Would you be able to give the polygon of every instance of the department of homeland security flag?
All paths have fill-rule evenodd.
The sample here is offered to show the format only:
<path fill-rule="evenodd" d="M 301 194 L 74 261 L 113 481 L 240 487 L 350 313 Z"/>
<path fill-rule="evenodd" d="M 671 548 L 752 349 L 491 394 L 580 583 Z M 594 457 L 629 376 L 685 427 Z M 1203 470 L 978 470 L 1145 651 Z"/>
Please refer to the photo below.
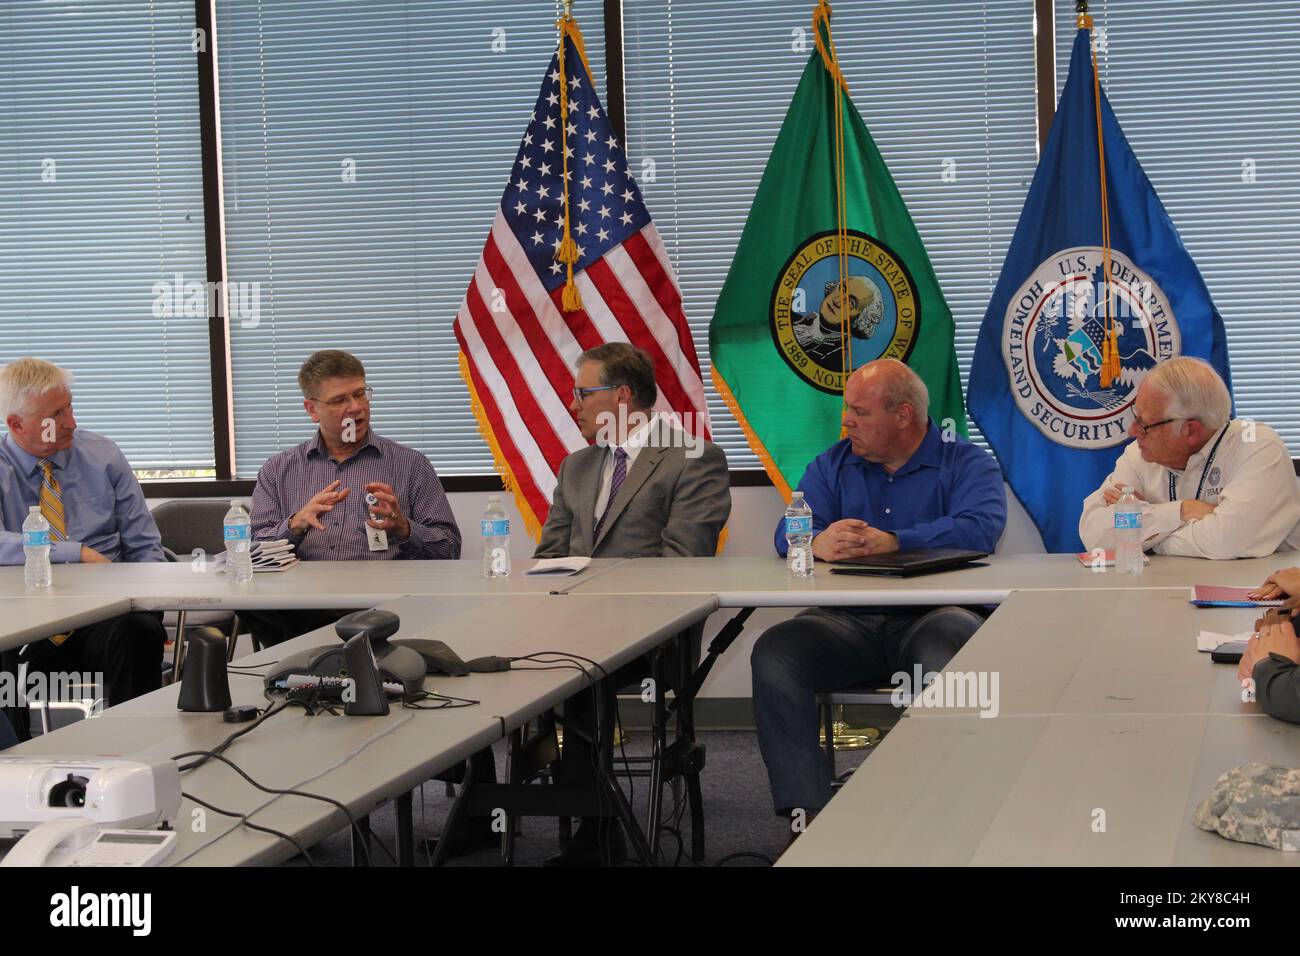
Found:
<path fill-rule="evenodd" d="M 819 48 L 810 57 L 774 145 L 711 322 L 710 341 L 713 380 L 773 482 L 787 500 L 811 459 L 840 439 L 845 371 L 882 357 L 902 359 L 920 375 L 930 390 L 932 418 L 964 435 L 966 426 L 954 346 L 954 324 L 920 237 L 893 180 L 839 74 L 829 33 L 828 8 L 820 5 L 812 23 Z M 845 228 L 847 237 L 847 274 L 841 290 L 836 119 L 837 104 L 842 108 Z"/>
<path fill-rule="evenodd" d="M 1075 38 L 1067 83 L 977 341 L 969 383 L 968 403 L 972 416 L 998 456 L 1009 484 L 1037 525 L 1048 552 L 1077 552 L 1082 547 L 1077 528 L 1083 501 L 1111 472 L 1133 419 L 1133 400 L 1140 380 L 1156 363 L 1182 353 L 1207 359 L 1230 386 L 1225 330 L 1202 278 L 1124 136 L 1103 91 L 1101 99 L 1109 237 L 1109 283 L 1103 282 L 1105 258 L 1097 120 L 1090 30 L 1082 27 Z M 1117 334 L 1107 347 L 1107 322 Z"/>
<path fill-rule="evenodd" d="M 576 20 L 561 20 L 561 48 L 551 60 L 481 258 L 454 323 L 463 375 L 470 390 L 472 406 L 506 488 L 512 491 L 530 533 L 536 538 L 547 516 L 562 458 L 586 444 L 570 412 L 575 364 L 582 351 L 610 341 L 629 341 L 653 357 L 659 394 L 654 410 L 674 415 L 687 432 L 708 439 L 710 432 L 698 361 L 668 257 L 595 91 Z M 570 290 L 581 296 L 580 307 L 565 309 L 568 267 L 556 257 L 567 233 L 577 245 Z M 568 230 L 565 206 L 565 179 L 568 183 Z"/>

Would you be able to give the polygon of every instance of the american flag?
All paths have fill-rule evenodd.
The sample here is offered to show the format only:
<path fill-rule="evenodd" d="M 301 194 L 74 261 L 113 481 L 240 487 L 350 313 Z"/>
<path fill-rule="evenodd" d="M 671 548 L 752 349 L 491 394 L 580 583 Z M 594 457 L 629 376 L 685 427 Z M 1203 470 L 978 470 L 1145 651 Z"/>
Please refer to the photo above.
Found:
<path fill-rule="evenodd" d="M 569 410 L 576 361 L 581 352 L 607 341 L 627 341 L 648 352 L 654 360 L 658 390 L 656 410 L 675 414 L 689 432 L 709 438 L 709 425 L 699 365 L 668 256 L 628 166 L 624 149 L 605 115 L 578 47 L 566 33 L 563 77 L 558 50 L 546 75 L 480 260 L 454 323 L 463 369 L 481 426 L 507 487 L 513 490 L 528 528 L 535 536 L 547 515 L 562 458 L 586 445 Z M 565 156 L 567 152 L 571 234 L 579 249 L 573 276 L 583 307 L 566 313 L 561 304 L 567 269 L 555 256 L 564 235 L 563 179 Z M 561 116 L 561 81 L 566 82 L 566 116 Z"/>

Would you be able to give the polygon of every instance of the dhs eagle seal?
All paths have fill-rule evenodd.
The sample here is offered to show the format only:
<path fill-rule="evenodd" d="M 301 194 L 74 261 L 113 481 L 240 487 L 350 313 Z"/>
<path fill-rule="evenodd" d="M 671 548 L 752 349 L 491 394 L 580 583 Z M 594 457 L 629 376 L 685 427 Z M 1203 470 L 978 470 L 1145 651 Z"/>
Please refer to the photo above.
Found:
<path fill-rule="evenodd" d="M 853 229 L 847 233 L 847 277 L 841 290 L 839 233 L 833 230 L 810 237 L 789 258 L 779 274 L 771 296 L 770 323 L 775 346 L 792 369 L 814 388 L 837 395 L 843 392 L 846 364 L 850 372 L 868 361 L 886 357 L 906 361 L 918 337 L 921 318 L 916 286 L 903 261 L 881 241 Z M 845 363 L 843 351 L 847 332 L 851 361 Z"/>
<path fill-rule="evenodd" d="M 1167 297 L 1151 277 L 1120 252 L 1110 251 L 1109 313 L 1117 333 L 1118 375 L 1103 369 L 1107 334 L 1107 311 L 1102 248 L 1080 247 L 1060 251 L 1039 265 L 1011 298 L 1006 311 L 1001 344 L 1012 394 L 1020 411 L 1045 436 L 1058 444 L 1081 449 L 1099 449 L 1123 443 L 1133 418 L 1132 403 L 1139 383 L 1156 364 L 1180 353 L 1180 332 Z"/>

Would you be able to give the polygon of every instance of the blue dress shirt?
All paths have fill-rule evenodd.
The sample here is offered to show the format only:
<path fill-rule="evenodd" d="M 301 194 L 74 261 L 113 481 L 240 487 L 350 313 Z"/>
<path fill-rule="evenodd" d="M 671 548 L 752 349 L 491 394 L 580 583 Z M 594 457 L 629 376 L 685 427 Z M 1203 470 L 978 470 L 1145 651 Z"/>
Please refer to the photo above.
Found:
<path fill-rule="evenodd" d="M 897 536 L 900 549 L 941 547 L 993 552 L 1005 526 L 1008 511 L 1001 471 L 993 457 L 960 436 L 945 443 L 932 419 L 925 437 L 913 456 L 891 476 L 881 464 L 872 463 L 852 452 L 850 439 L 838 442 L 811 462 L 798 486 L 812 510 L 814 535 L 840 519 L 855 518 Z M 782 520 L 778 522 L 775 535 L 776 550 L 783 556 L 788 552 Z"/>
<path fill-rule="evenodd" d="M 166 560 L 159 533 L 140 486 L 122 452 L 110 439 L 78 428 L 71 447 L 49 456 L 65 507 L 68 540 L 52 542 L 51 561 L 58 563 L 80 562 L 81 546 L 86 545 L 112 561 L 142 562 Z M 20 565 L 24 563 L 21 530 L 30 506 L 38 506 L 43 474 L 36 458 L 18 446 L 9 433 L 0 437 L 0 507 L 5 528 L 0 534 L 0 565 Z"/>

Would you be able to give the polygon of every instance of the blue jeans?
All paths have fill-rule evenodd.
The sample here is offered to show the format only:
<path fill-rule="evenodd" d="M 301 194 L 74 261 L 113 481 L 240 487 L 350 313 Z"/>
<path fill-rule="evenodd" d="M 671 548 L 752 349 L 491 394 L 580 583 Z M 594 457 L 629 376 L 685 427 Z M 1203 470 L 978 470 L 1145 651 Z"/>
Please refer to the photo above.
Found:
<path fill-rule="evenodd" d="M 902 670 L 910 676 L 918 663 L 924 673 L 941 671 L 985 619 L 968 608 L 949 606 L 930 609 L 807 609 L 790 620 L 769 628 L 756 642 L 751 657 L 753 696 L 759 746 L 768 772 L 776 813 L 785 816 L 795 809 L 817 812 L 831 797 L 830 772 L 824 752 L 818 744 L 819 716 L 814 694 L 873 681 L 888 685 L 893 674 Z"/>

